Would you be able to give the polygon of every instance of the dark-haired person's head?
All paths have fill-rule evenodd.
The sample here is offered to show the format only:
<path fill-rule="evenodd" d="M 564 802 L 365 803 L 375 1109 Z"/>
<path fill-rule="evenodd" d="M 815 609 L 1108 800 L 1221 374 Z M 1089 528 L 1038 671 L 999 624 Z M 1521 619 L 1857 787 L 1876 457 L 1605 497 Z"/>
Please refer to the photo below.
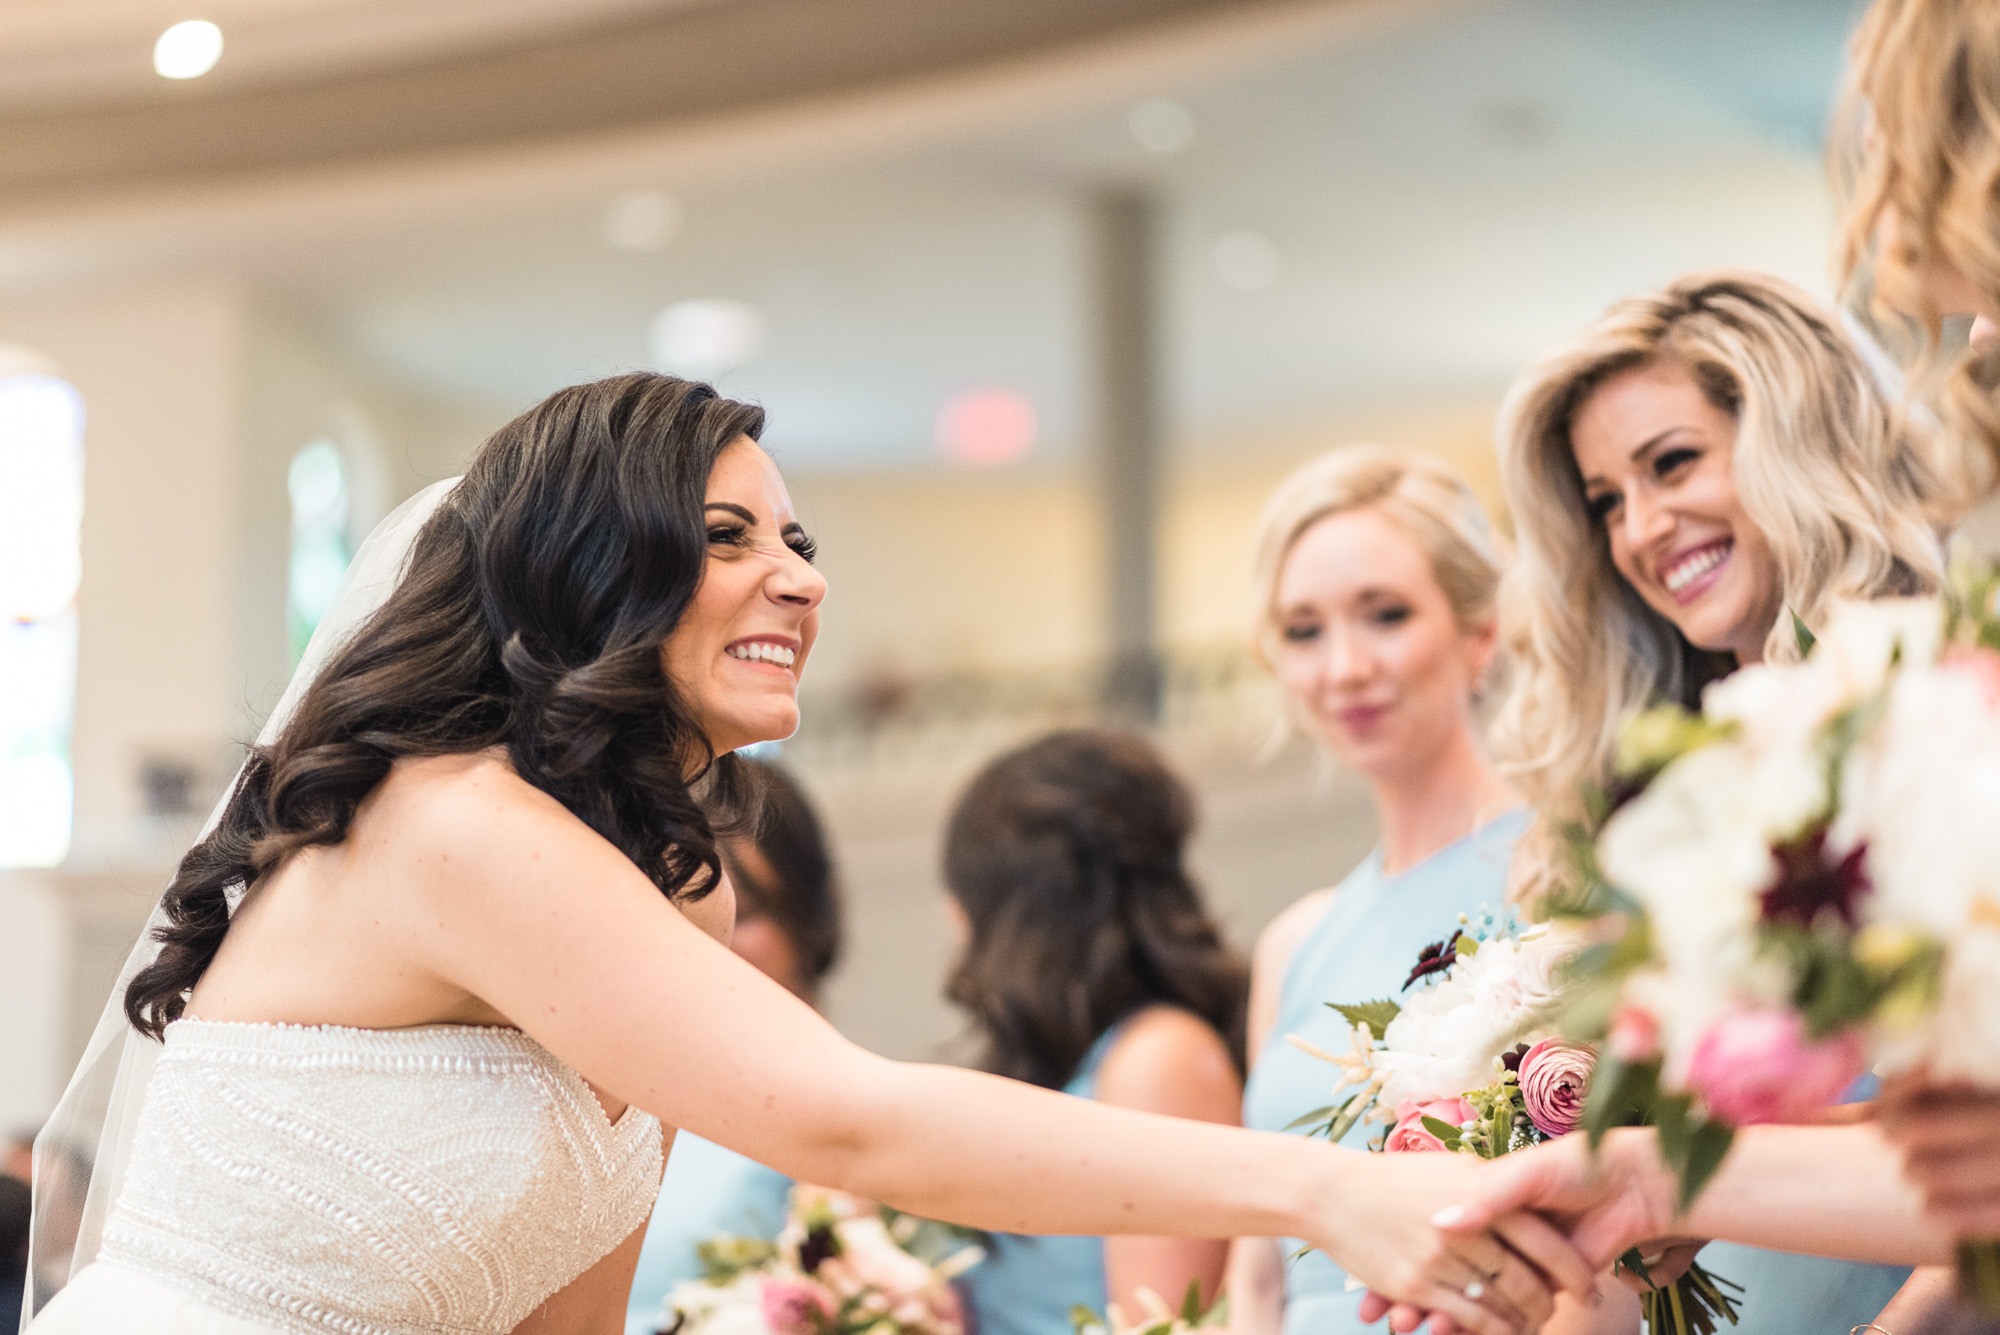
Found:
<path fill-rule="evenodd" d="M 419 533 L 388 601 L 330 657 L 273 743 L 255 749 L 217 829 L 188 853 L 166 895 L 161 954 L 128 988 L 126 1013 L 141 1031 L 158 1036 L 214 956 L 228 927 L 228 898 L 298 849 L 341 842 L 360 804 L 401 758 L 502 750 L 521 778 L 545 791 L 632 860 L 666 896 L 692 906 L 721 880 L 716 828 L 743 807 L 737 747 L 789 735 L 797 725 L 796 685 L 813 642 L 824 585 L 776 468 L 758 444 L 764 413 L 694 382 L 642 372 L 564 389 L 494 433 Z"/>
<path fill-rule="evenodd" d="M 967 928 L 964 950 L 948 981 L 947 995 L 970 1014 L 984 1042 L 986 1069 L 1048 1087 L 1064 1085 L 1100 1034 L 1146 1006 L 1168 1004 L 1191 1011 L 1223 1035 L 1242 1070 L 1247 975 L 1241 959 L 1223 942 L 1182 862 L 1195 815 L 1192 795 L 1147 742 L 1128 734 L 1082 730 L 1057 733 L 996 759 L 973 780 L 950 817 L 945 847 L 945 880 Z"/>
<path fill-rule="evenodd" d="M 735 919 L 732 950 L 802 999 L 816 1004 L 819 985 L 838 960 L 842 939 L 842 915 L 835 873 L 823 830 L 807 797 L 790 775 L 772 764 L 751 760 L 743 762 L 754 793 L 755 814 L 740 832 L 724 837 L 720 851 L 735 893 Z"/>

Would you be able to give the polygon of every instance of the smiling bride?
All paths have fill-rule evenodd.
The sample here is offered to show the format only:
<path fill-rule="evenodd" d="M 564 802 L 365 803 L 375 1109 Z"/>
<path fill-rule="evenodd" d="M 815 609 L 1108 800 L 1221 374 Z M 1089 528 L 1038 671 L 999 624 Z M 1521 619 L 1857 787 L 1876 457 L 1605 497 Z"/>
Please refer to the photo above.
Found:
<path fill-rule="evenodd" d="M 703 804 L 727 811 L 737 782 L 733 749 L 790 734 L 827 587 L 774 465 L 759 446 L 763 412 L 675 378 L 638 373 L 564 390 L 496 433 L 457 484 L 440 484 L 386 522 L 210 830 L 180 864 L 122 999 L 130 1033 L 102 1035 L 57 1121 L 74 1120 L 107 1070 L 120 1072 L 81 1269 L 32 1324 L 33 1335 L 265 1335 L 277 1331 L 361 1335 L 617 1330 L 670 1127 L 682 1127 L 787 1173 L 945 1220 L 1009 1232 L 1302 1236 L 1376 1287 L 1492 1335 L 1538 1326 L 1557 1286 L 1587 1292 L 1591 1279 L 1567 1241 L 1537 1216 L 1515 1212 L 1487 1231 L 1440 1231 L 1432 1217 L 1468 1194 L 1481 1168 L 1454 1155 L 1372 1156 L 1300 1140 L 1123 1110 L 964 1070 L 890 1062 L 846 1042 L 811 1009 L 724 948 L 733 908 Z"/>

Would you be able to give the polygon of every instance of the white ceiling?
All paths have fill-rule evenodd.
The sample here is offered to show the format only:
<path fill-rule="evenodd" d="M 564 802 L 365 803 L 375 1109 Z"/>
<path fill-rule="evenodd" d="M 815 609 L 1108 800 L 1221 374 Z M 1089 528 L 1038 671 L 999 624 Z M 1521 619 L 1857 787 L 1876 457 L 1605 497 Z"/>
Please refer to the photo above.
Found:
<path fill-rule="evenodd" d="M 1762 266 L 1820 286 L 1830 218 L 1817 145 L 1855 5 L 1847 0 L 1537 0 L 1416 3 L 1320 4 L 1245 38 L 1094 54 L 1026 83 L 921 91 L 683 139 L 543 147 L 514 165 L 412 167 L 398 183 L 345 190 L 338 180 L 244 196 L 225 227 L 203 200 L 109 222 L 72 219 L 0 232 L 0 274 L 102 269 L 150 248 L 148 263 L 235 271 L 307 310 L 356 360 L 407 389 L 505 414 L 563 384 L 646 362 L 646 326 L 664 304 L 688 297 L 737 297 L 761 307 L 772 329 L 767 355 L 723 382 L 772 409 L 771 437 L 795 468 L 934 464 L 930 424 L 945 396 L 975 384 L 1018 388 L 1036 401 L 1044 426 L 1039 462 L 1068 458 L 1089 430 L 1087 199 L 1106 184 L 1145 182 L 1162 203 L 1166 392 L 1173 435 L 1187 447 L 1236 448 L 1377 404 L 1460 403 L 1493 395 L 1527 357 L 1623 292 L 1703 264 Z M 621 254 L 602 239 L 602 211 L 621 189 L 665 187 L 685 206 L 685 230 L 657 255 Z M 1161 159 L 1142 150 L 1125 125 L 1133 101 L 1162 94 L 1184 102 L 1197 128 L 1185 152 Z M 1213 259 L 1218 236 L 1247 228 L 1272 241 L 1281 270 L 1268 289 L 1244 292 L 1225 284 Z"/>
<path fill-rule="evenodd" d="M 161 83 L 150 62 L 154 41 L 167 26 L 187 18 L 205 18 L 218 24 L 225 33 L 225 57 L 201 87 L 248 87 L 300 78 L 317 78 L 390 63 L 410 63 L 550 36 L 627 16 L 719 0 L 197 0 L 8 0 L 0 6 L 0 108 L 58 107 L 159 94 Z"/>

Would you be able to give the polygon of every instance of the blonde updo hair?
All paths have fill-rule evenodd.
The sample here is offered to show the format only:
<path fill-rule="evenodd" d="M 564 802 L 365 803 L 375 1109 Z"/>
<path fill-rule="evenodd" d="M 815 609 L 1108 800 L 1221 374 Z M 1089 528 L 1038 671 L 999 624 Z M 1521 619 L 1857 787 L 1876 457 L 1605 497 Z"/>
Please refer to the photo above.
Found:
<path fill-rule="evenodd" d="M 1875 312 L 1917 327 L 1923 350 L 1917 359 L 1919 379 L 1942 380 L 1942 411 L 1958 508 L 1972 504 L 2000 479 L 2000 346 L 1966 350 L 1949 365 L 1939 365 L 1938 320 L 1925 272 L 1942 263 L 1964 275 L 1995 311 L 2000 309 L 2000 7 L 1987 0 L 1876 0 L 1855 36 L 1836 145 L 1849 151 L 1835 166 L 1849 200 L 1837 254 L 1842 282 L 1871 279 Z M 1896 217 L 1896 245 L 1885 249 L 1876 244 L 1882 219 L 1891 212 Z"/>
<path fill-rule="evenodd" d="M 1607 783 L 1617 730 L 1625 716 L 1662 698 L 1695 706 L 1702 686 L 1735 665 L 1729 657 L 1698 649 L 1633 590 L 1612 564 L 1603 524 L 1590 514 L 1571 438 L 1572 422 L 1594 392 L 1618 374 L 1664 363 L 1685 368 L 1709 400 L 1738 421 L 1732 470 L 1741 505 L 1770 544 L 1788 611 L 1770 630 L 1765 656 L 1781 660 L 1798 654 L 1792 618 L 1817 631 L 1833 601 L 1931 591 L 1943 579 L 1943 550 L 1928 517 L 1938 486 L 1919 441 L 1894 413 L 1861 358 L 1805 293 L 1778 279 L 1748 273 L 1703 273 L 1616 304 L 1585 330 L 1529 367 L 1505 397 L 1498 424 L 1503 486 L 1515 522 L 1517 557 L 1501 588 L 1501 620 L 1513 681 L 1495 723 L 1495 759 L 1539 816 L 1515 863 L 1517 893 L 1538 893 L 1555 883 L 1556 835 L 1579 815 L 1582 785 Z"/>
<path fill-rule="evenodd" d="M 1461 631 L 1473 630 L 1495 616 L 1497 588 L 1506 559 L 1504 546 L 1476 495 L 1456 471 L 1434 456 L 1366 444 L 1338 448 L 1301 467 L 1280 483 L 1265 505 L 1258 525 L 1254 576 L 1259 608 L 1253 642 L 1254 655 L 1267 669 L 1274 666 L 1280 636 L 1275 602 L 1283 564 L 1299 538 L 1318 521 L 1331 516 L 1365 508 L 1377 509 L 1409 534 L 1423 551 Z"/>

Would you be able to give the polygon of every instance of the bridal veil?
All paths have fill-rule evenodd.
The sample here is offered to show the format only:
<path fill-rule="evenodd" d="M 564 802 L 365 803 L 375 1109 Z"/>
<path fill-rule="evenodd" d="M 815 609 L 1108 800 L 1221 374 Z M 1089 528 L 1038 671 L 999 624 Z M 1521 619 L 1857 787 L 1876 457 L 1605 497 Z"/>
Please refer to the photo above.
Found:
<path fill-rule="evenodd" d="M 123 1010 L 124 991 L 134 975 L 154 958 L 158 948 L 153 931 L 165 921 L 158 904 L 126 959 L 75 1072 L 34 1146 L 34 1197 L 27 1302 L 23 1304 L 22 1325 L 98 1251 L 104 1223 L 122 1181 L 158 1044 L 131 1029 Z M 258 734 L 259 745 L 273 741 L 329 658 L 382 606 L 400 577 L 416 537 L 459 480 L 455 478 L 431 485 L 398 507 L 369 534 L 349 566 L 342 591 L 317 627 L 286 689 Z M 202 839 L 215 827 L 238 783 L 234 779 L 202 827 Z"/>

